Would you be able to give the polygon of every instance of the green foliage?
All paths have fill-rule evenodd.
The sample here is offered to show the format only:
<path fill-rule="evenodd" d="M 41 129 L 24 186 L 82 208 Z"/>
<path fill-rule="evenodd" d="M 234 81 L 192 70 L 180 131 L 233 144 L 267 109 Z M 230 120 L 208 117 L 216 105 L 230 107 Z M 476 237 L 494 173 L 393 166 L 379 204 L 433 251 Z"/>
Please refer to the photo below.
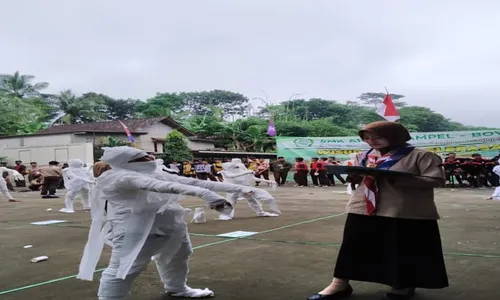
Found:
<path fill-rule="evenodd" d="M 106 120 L 106 109 L 107 111 L 106 101 L 108 97 L 100 94 L 92 93 L 83 94 L 80 98 L 76 96 L 69 90 L 64 90 L 56 98 L 57 106 L 59 109 L 60 116 L 54 122 L 54 124 L 76 124 L 87 123 Z"/>
<path fill-rule="evenodd" d="M 188 160 L 192 160 L 193 156 L 188 146 L 187 141 L 184 135 L 176 130 L 174 130 L 168 134 L 165 140 L 164 147 L 164 152 L 163 156 L 165 161 L 170 162 L 174 160 L 179 161 Z"/>
<path fill-rule="evenodd" d="M 158 93 L 153 97 L 148 99 L 144 102 L 137 102 L 135 107 L 138 115 L 142 117 L 154 117 L 171 116 L 175 113 L 179 113 L 184 106 L 184 99 L 175 93 Z"/>
<path fill-rule="evenodd" d="M 365 93 L 361 94 L 358 98 L 363 104 L 371 106 L 377 106 L 377 105 L 382 103 L 386 95 L 386 93 L 378 93 L 368 92 L 370 93 Z M 393 101 L 396 107 L 402 107 L 406 106 L 406 103 L 400 100 L 401 99 L 405 97 L 405 96 L 397 94 L 390 94 Z"/>
<path fill-rule="evenodd" d="M 40 120 L 46 117 L 48 108 L 41 102 L 37 99 L 27 98 L 23 99 L 7 95 L 0 95 L 0 135 L 25 134 L 35 132 L 41 129 L 42 127 Z"/>
<path fill-rule="evenodd" d="M 210 114 L 214 111 L 210 108 L 217 107 L 222 109 L 222 116 L 225 117 L 233 115 L 237 115 L 242 116 L 247 114 L 248 108 L 248 98 L 241 94 L 222 90 L 213 90 L 211 91 L 180 93 L 179 95 L 183 100 L 184 109 L 190 111 L 192 115 L 201 115 Z"/>
<path fill-rule="evenodd" d="M 35 77 L 31 75 L 21 75 L 18 70 L 12 75 L 8 74 L 0 75 L 0 92 L 9 96 L 18 98 L 31 97 L 40 95 L 40 90 L 47 88 L 49 84 L 46 82 L 32 83 Z"/>
<path fill-rule="evenodd" d="M 104 151 L 102 148 L 105 147 L 111 147 L 126 146 L 130 144 L 131 143 L 127 140 L 120 139 L 110 136 L 108 136 L 101 139 L 96 143 L 94 145 L 94 161 L 97 161 L 102 156 Z"/>
<path fill-rule="evenodd" d="M 272 151 L 275 147 L 274 139 L 266 134 L 269 119 L 274 121 L 278 136 L 314 137 L 355 135 L 362 125 L 383 119 L 376 114 L 374 107 L 382 102 L 386 94 L 378 92 L 369 92 L 361 94 L 356 101 L 339 102 L 334 100 L 317 98 L 288 100 L 275 105 L 266 105 L 254 116 L 249 115 L 249 100 L 242 94 L 221 90 L 173 93 L 159 93 L 145 101 L 133 99 L 115 99 L 106 95 L 90 92 L 79 96 L 66 89 L 57 95 L 44 94 L 40 92 L 49 85 L 45 82 L 35 82 L 35 76 L 16 74 L 0 75 L 0 135 L 27 134 L 35 132 L 52 123 L 59 124 L 71 124 L 86 123 L 104 120 L 123 120 L 140 117 L 158 117 L 169 116 L 175 119 L 199 137 L 214 139 L 217 147 L 243 151 Z M 426 132 L 431 131 L 474 130 L 489 129 L 482 127 L 471 127 L 452 121 L 428 108 L 408 105 L 403 101 L 404 95 L 391 94 L 393 100 L 398 107 L 401 117 L 400 122 L 412 131 Z M 182 160 L 184 156 L 191 157 L 185 138 L 177 131 L 168 136 L 173 140 L 166 145 L 166 155 L 175 154 L 177 159 Z M 129 143 L 108 137 L 97 146 L 114 146 Z"/>

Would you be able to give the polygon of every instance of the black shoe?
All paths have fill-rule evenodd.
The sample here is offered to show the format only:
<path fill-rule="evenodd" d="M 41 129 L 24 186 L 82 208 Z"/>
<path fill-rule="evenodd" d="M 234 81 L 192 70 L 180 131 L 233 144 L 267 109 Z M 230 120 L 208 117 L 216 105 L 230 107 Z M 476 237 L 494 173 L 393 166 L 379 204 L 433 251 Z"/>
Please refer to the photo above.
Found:
<path fill-rule="evenodd" d="M 406 294 L 399 294 L 389 293 L 391 292 L 386 293 L 382 300 L 405 300 L 413 298 L 415 295 L 415 288 L 411 288 Z"/>
<path fill-rule="evenodd" d="M 352 294 L 353 290 L 350 284 L 344 290 L 336 292 L 336 293 L 330 295 L 314 294 L 307 298 L 307 300 L 336 300 L 349 298 Z"/>

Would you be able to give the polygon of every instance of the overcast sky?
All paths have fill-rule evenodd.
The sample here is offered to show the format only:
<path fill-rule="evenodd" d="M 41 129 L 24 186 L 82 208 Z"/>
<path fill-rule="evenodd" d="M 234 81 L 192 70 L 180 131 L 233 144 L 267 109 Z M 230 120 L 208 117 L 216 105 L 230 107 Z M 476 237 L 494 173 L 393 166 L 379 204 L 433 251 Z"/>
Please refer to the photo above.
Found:
<path fill-rule="evenodd" d="M 362 92 L 383 92 L 386 85 L 391 92 L 405 95 L 408 104 L 426 106 L 462 123 L 499 127 L 500 98 L 500 1 L 440 0 L 361 0 L 357 1 L 315 0 L 206 0 L 202 1 L 170 0 L 139 1 L 125 0 L 0 0 L 0 73 L 12 73 L 18 70 L 22 73 L 35 75 L 37 80 L 50 82 L 49 93 L 71 88 L 75 93 L 98 92 L 118 98 L 148 98 L 158 92 L 169 92 L 223 89 L 242 93 L 248 97 L 264 97 L 263 89 L 273 101 L 286 100 L 293 94 L 300 93 L 307 98 L 318 97 L 340 101 L 353 100 Z"/>

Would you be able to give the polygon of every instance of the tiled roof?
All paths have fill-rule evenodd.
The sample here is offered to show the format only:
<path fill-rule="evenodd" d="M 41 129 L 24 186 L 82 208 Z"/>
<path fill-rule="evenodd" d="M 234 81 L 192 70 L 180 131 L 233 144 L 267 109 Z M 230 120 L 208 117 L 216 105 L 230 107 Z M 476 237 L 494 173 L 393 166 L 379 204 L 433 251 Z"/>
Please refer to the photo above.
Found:
<path fill-rule="evenodd" d="M 99 122 L 83 124 L 59 125 L 52 126 L 37 132 L 32 135 L 42 135 L 83 132 L 99 132 L 103 133 L 124 132 L 124 129 L 118 121 L 108 121 L 104 122 Z M 187 136 L 194 136 L 195 134 L 185 128 L 180 124 L 171 118 L 169 117 L 159 117 L 155 118 L 131 119 L 122 121 L 129 129 L 131 133 L 140 133 L 145 132 L 146 128 L 160 122 L 173 128 L 176 129 Z"/>

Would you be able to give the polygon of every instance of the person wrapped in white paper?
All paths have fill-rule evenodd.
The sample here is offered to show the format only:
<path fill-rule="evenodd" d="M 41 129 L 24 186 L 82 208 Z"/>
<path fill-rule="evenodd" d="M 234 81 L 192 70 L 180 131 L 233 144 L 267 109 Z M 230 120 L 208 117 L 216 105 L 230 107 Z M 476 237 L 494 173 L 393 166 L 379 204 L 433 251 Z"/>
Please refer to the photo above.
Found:
<path fill-rule="evenodd" d="M 8 180 L 3 178 L 0 178 L 0 191 L 4 197 L 5 196 L 8 200 L 10 202 L 18 202 L 20 201 L 14 199 L 10 193 L 8 189 L 6 180 Z M 13 176 L 15 180 L 25 180 L 23 175 L 18 172 L 18 171 L 4 167 L 0 167 L 0 175 L 6 172 L 11 176 Z"/>
<path fill-rule="evenodd" d="M 496 187 L 492 195 L 491 195 L 489 199 L 494 200 L 500 200 L 500 186 Z M 495 166 L 492 171 L 498 176 L 500 177 L 500 158 L 498 161 L 498 165 Z"/>
<path fill-rule="evenodd" d="M 274 198 L 265 190 L 256 189 L 257 192 L 246 193 L 238 192 L 229 192 L 226 197 L 232 205 L 233 209 L 229 214 L 220 214 L 219 220 L 231 220 L 234 216 L 235 212 L 234 210 L 238 200 L 246 200 L 250 208 L 256 212 L 257 216 L 264 217 L 275 217 L 280 216 L 281 212 Z M 247 169 L 240 159 L 235 158 L 228 162 L 223 164 L 223 171 L 220 172 L 224 178 L 224 182 L 250 187 L 254 185 L 257 182 L 263 182 L 270 183 L 275 189 L 276 185 L 276 182 L 257 178 L 254 175 L 254 171 Z M 264 211 L 262 207 L 262 203 L 267 203 L 273 212 L 273 213 Z"/>
<path fill-rule="evenodd" d="M 88 171 L 84 166 L 84 162 L 79 159 L 69 159 L 68 162 L 68 168 L 63 169 L 63 174 L 64 184 L 67 191 L 65 197 L 65 207 L 59 210 L 60 212 L 67 213 L 74 213 L 74 201 L 75 197 L 79 195 L 82 202 L 83 208 L 85 210 L 90 210 L 90 200 L 89 200 L 91 188 L 94 181 Z"/>
<path fill-rule="evenodd" d="M 98 294 L 99 300 L 123 300 L 128 296 L 133 280 L 146 268 L 153 256 L 162 281 L 167 292 L 173 296 L 197 298 L 213 296 L 213 292 L 207 289 L 193 289 L 186 285 L 187 269 L 187 260 L 192 251 L 186 234 L 187 230 L 184 218 L 184 209 L 177 203 L 178 195 L 190 195 L 202 198 L 210 208 L 223 211 L 232 207 L 222 196 L 209 190 L 174 182 L 158 180 L 157 163 L 144 151 L 129 147 L 106 148 L 101 160 L 112 167 L 98 177 L 92 193 L 91 203 L 92 221 L 88 242 L 85 247 L 77 278 L 84 280 L 92 280 L 98 262 L 105 242 L 113 248 L 109 264 L 102 276 Z M 107 213 L 104 208 L 107 201 Z"/>

